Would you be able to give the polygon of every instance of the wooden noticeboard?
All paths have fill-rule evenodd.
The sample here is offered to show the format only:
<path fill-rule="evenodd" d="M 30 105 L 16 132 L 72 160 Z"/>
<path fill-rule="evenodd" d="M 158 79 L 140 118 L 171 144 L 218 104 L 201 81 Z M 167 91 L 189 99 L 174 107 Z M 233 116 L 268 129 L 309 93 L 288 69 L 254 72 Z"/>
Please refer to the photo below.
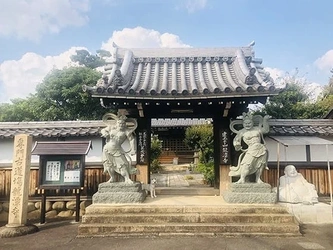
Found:
<path fill-rule="evenodd" d="M 40 189 L 74 189 L 78 188 L 83 187 L 84 181 L 84 156 L 72 155 L 44 155 L 40 157 L 40 163 L 39 186 Z"/>
<path fill-rule="evenodd" d="M 38 142 L 37 140 L 32 150 L 32 155 L 40 155 L 39 166 L 39 187 L 42 195 L 40 224 L 45 223 L 46 205 L 46 201 L 47 191 L 53 189 L 72 189 L 76 197 L 76 216 L 75 220 L 79 222 L 80 198 L 80 190 L 84 187 L 85 157 L 91 148 L 91 141 L 60 141 Z"/>

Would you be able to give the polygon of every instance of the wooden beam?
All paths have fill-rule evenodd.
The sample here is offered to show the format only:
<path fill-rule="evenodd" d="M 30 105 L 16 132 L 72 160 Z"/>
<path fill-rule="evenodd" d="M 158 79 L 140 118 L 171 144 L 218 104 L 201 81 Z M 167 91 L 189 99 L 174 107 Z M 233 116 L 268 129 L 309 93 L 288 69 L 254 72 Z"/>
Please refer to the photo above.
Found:
<path fill-rule="evenodd" d="M 142 103 L 137 103 L 137 107 L 139 112 L 139 117 L 144 117 L 144 114 L 143 107 Z"/>

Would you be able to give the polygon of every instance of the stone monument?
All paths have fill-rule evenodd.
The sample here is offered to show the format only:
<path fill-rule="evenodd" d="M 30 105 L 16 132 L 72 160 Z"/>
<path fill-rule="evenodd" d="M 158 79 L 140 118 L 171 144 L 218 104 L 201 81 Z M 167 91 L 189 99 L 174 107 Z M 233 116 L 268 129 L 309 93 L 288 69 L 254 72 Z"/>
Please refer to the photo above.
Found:
<path fill-rule="evenodd" d="M 130 179 L 130 175 L 137 173 L 137 169 L 132 166 L 132 160 L 131 156 L 136 156 L 136 145 L 134 132 L 137 127 L 137 122 L 135 119 L 129 118 L 121 114 L 117 115 L 110 113 L 108 113 L 103 116 L 103 122 L 108 126 L 101 130 L 102 137 L 106 138 L 106 143 L 103 149 L 102 161 L 103 161 L 104 172 L 109 174 L 110 178 L 107 182 L 99 184 L 98 192 L 94 194 L 92 198 L 93 204 L 100 203 L 104 204 L 121 203 L 139 203 L 144 201 L 146 194 L 142 188 L 142 184 L 139 182 L 134 182 Z M 131 122 L 135 125 L 132 127 L 127 126 L 127 122 Z M 127 142 L 129 149 L 125 151 L 124 146 Z M 109 119 L 114 120 L 112 123 Z"/>
<path fill-rule="evenodd" d="M 29 188 L 30 168 L 31 158 L 32 138 L 27 135 L 16 135 L 14 141 L 14 148 L 12 168 L 11 177 L 11 186 L 10 197 L 9 210 L 8 223 L 4 227 L 0 228 L 0 237 L 6 238 L 19 236 L 32 233 L 38 231 L 38 229 L 36 226 L 27 224 L 28 193 Z"/>
<path fill-rule="evenodd" d="M 236 151 L 242 151 L 238 159 L 237 166 L 230 167 L 229 177 L 240 177 L 236 182 L 230 184 L 229 189 L 221 194 L 227 203 L 276 203 L 276 194 L 272 192 L 271 186 L 261 180 L 261 175 L 264 169 L 268 169 L 267 164 L 268 154 L 263 135 L 264 134 L 269 132 L 269 127 L 268 122 L 269 116 L 262 117 L 258 115 L 253 116 L 249 113 L 243 113 L 243 119 L 230 122 L 230 130 L 236 135 L 233 141 L 233 145 Z M 254 174 L 254 182 L 250 182 L 250 176 Z M 239 129 L 234 128 L 241 125 L 243 128 Z M 255 120 L 259 124 L 255 127 Z"/>
<path fill-rule="evenodd" d="M 314 185 L 308 182 L 301 174 L 297 172 L 295 166 L 291 165 L 287 165 L 284 170 L 284 175 L 279 178 L 279 201 L 283 202 L 292 203 L 300 203 L 308 205 L 312 205 L 313 204 L 318 203 L 318 195 Z"/>

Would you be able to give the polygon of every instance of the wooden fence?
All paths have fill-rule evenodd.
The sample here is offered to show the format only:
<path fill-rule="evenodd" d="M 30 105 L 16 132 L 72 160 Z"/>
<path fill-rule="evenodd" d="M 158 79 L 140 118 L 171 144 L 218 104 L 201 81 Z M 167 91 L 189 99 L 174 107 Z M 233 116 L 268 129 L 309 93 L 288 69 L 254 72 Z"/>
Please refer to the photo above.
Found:
<path fill-rule="evenodd" d="M 321 168 L 313 169 L 315 168 L 297 168 L 297 171 L 310 183 L 314 184 L 315 187 L 318 193 L 318 195 L 322 196 L 326 196 L 330 194 L 330 189 L 329 184 L 328 173 L 327 169 Z M 262 177 L 263 181 L 268 183 L 275 187 L 277 186 L 278 174 L 278 173 L 277 169 L 271 169 L 268 171 L 264 170 Z M 331 180 L 333 180 L 333 170 L 330 171 Z M 281 172 L 280 170 L 280 176 L 283 175 L 283 171 Z"/>
<path fill-rule="evenodd" d="M 84 187 L 81 193 L 84 196 L 90 196 L 97 192 L 99 183 L 105 182 L 108 178 L 107 174 L 103 174 L 103 169 L 101 164 L 97 164 L 85 168 L 85 172 Z M 0 199 L 8 199 L 10 195 L 11 175 L 11 167 L 2 167 L 0 170 Z M 38 174 L 39 172 L 38 167 L 32 167 L 30 171 L 29 192 L 29 197 L 39 196 L 38 184 Z M 51 195 L 73 195 L 72 190 L 50 190 L 49 193 Z"/>
<path fill-rule="evenodd" d="M 329 182 L 328 177 L 328 173 L 327 169 L 323 168 L 311 168 L 308 167 L 304 168 L 297 168 L 298 172 L 302 174 L 307 181 L 315 185 L 317 191 L 320 196 L 325 196 L 330 194 Z M 82 191 L 82 196 L 92 196 L 98 189 L 98 184 L 106 181 L 108 178 L 107 174 L 103 174 L 103 169 L 101 164 L 87 166 L 85 170 L 85 175 L 84 188 Z M 2 167 L 0 170 L 0 199 L 9 199 L 10 192 L 11 176 L 11 167 Z M 38 167 L 33 167 L 30 172 L 29 195 L 30 197 L 38 196 Z M 262 177 L 263 181 L 272 185 L 273 187 L 277 186 L 278 173 L 276 168 L 273 168 L 268 171 L 264 170 Z M 71 195 L 72 190 L 53 190 L 54 195 Z M 330 173 L 333 181 L 333 169 Z"/>

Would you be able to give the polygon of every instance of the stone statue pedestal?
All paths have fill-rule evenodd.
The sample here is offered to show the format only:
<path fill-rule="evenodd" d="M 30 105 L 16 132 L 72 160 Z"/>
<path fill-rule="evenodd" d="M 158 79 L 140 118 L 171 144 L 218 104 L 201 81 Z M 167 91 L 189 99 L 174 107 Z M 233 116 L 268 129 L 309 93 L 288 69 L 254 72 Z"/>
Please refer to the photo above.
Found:
<path fill-rule="evenodd" d="M 229 186 L 229 190 L 222 192 L 222 196 L 227 203 L 236 203 L 259 204 L 273 204 L 277 202 L 276 193 L 273 193 L 271 185 L 264 183 L 259 184 L 255 183 L 251 183 L 237 184 L 233 183 Z"/>
<path fill-rule="evenodd" d="M 130 183 L 120 182 L 115 182 L 111 183 L 105 182 L 100 184 L 99 183 L 98 192 L 93 195 L 92 200 L 92 204 L 106 204 L 129 203 L 141 203 L 145 200 L 146 196 L 146 192 L 142 188 L 142 184 L 139 182 Z"/>

